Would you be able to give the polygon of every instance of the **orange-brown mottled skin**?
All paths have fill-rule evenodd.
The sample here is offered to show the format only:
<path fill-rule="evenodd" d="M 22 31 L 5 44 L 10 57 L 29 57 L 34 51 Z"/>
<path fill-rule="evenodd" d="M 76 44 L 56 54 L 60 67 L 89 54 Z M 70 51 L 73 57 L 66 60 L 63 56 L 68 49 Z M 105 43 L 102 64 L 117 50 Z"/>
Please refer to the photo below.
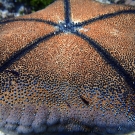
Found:
<path fill-rule="evenodd" d="M 103 4 L 90 0 L 58 0 L 46 8 L 40 11 L 24 16 L 17 18 L 19 21 L 3 22 L 0 23 L 0 102 L 0 126 L 2 131 L 11 130 L 15 132 L 22 133 L 57 131 L 77 131 L 102 132 L 103 134 L 118 133 L 125 133 L 131 131 L 135 131 L 135 87 L 133 86 L 135 78 L 135 8 L 128 6 Z M 60 29 L 60 23 L 65 21 L 65 12 L 66 4 L 71 6 L 71 21 L 77 24 L 107 14 L 123 11 L 132 11 L 132 13 L 126 13 L 103 19 L 85 25 L 78 28 L 75 32 L 70 31 L 60 31 L 60 33 L 55 35 Z M 54 32 L 54 35 L 50 38 L 37 43 L 35 48 L 32 49 L 22 56 L 16 59 L 3 69 L 3 64 L 7 61 L 22 49 L 29 44 L 33 44 L 41 37 Z M 92 39 L 102 47 L 119 63 L 122 68 L 114 69 L 118 67 L 112 62 L 108 62 L 100 52 L 95 50 L 95 49 L 87 39 L 76 34 L 77 32 L 81 33 Z M 18 19 L 38 19 L 50 21 L 58 24 L 58 26 L 54 26 L 46 23 L 33 21 L 22 21 Z M 126 72 L 132 79 L 127 79 L 123 72 Z M 121 74 L 121 69 L 124 69 Z"/>

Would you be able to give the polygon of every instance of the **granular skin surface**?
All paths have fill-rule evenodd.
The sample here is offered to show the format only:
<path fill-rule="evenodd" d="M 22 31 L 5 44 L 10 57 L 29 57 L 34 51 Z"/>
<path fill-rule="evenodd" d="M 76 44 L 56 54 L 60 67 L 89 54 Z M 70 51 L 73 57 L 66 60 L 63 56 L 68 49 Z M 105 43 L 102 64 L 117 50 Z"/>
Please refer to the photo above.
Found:
<path fill-rule="evenodd" d="M 52 132 L 84 132 L 107 135 L 112 134 L 124 134 L 135 130 L 135 8 L 131 6 L 113 5 L 102 4 L 91 0 L 57 0 L 46 8 L 32 14 L 8 20 L 4 20 L 0 22 L 0 130 L 4 132 L 12 132 L 18 134 L 32 134 Z"/>

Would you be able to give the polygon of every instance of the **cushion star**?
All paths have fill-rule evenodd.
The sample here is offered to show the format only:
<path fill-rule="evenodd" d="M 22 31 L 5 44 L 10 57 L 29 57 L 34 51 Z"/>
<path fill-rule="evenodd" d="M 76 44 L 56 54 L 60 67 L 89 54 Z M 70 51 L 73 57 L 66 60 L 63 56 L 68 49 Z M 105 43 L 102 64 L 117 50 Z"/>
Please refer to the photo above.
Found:
<path fill-rule="evenodd" d="M 0 21 L 0 107 L 0 130 L 5 132 L 8 131 L 25 134 L 45 132 L 79 131 L 108 134 L 124 134 L 135 130 L 135 8 L 131 6 L 101 4 L 101 3 L 90 0 L 57 0 L 46 8 L 40 11 L 24 16 L 13 19 Z"/>

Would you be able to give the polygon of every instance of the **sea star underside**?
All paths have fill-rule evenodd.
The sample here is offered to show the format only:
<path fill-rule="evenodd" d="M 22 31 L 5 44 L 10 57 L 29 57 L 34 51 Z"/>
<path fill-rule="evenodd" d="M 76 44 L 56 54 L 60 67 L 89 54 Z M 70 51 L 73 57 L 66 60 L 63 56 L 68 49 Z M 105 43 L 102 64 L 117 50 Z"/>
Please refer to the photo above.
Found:
<path fill-rule="evenodd" d="M 123 134 L 131 131 L 135 131 L 135 8 L 130 6 L 101 4 L 101 3 L 90 0 L 57 0 L 43 10 L 27 15 L 13 19 L 0 21 L 0 126 L 2 131 L 10 131 L 11 130 L 18 133 L 29 133 L 73 131 L 80 131 L 106 134 L 121 133 Z"/>

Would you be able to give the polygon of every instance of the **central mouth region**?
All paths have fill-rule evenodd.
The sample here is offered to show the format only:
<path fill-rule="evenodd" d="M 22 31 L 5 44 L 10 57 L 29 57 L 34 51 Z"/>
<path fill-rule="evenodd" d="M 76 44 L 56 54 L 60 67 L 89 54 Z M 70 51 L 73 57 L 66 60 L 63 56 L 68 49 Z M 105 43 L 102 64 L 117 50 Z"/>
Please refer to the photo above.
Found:
<path fill-rule="evenodd" d="M 73 33 L 77 31 L 77 30 L 81 28 L 81 26 L 78 26 L 78 23 L 71 22 L 69 23 L 64 22 L 60 22 L 58 26 L 59 31 L 66 33 Z"/>

